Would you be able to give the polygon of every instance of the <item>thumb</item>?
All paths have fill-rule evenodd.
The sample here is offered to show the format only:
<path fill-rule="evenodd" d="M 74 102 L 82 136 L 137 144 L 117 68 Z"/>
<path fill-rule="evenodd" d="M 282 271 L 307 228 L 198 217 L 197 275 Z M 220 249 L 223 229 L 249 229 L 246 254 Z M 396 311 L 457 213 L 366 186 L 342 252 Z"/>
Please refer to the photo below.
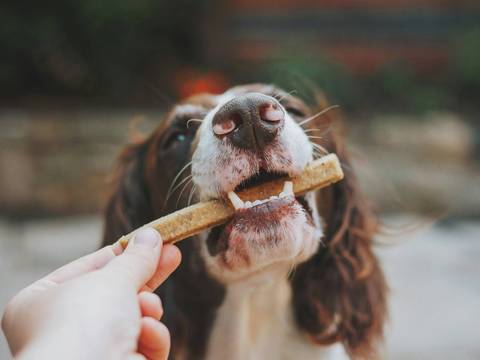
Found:
<path fill-rule="evenodd" d="M 138 230 L 134 237 L 128 244 L 124 252 L 109 262 L 101 271 L 108 273 L 111 278 L 120 278 L 128 281 L 138 290 L 148 282 L 155 273 L 160 257 L 162 245 L 162 240 L 160 234 L 152 228 L 145 227 Z"/>

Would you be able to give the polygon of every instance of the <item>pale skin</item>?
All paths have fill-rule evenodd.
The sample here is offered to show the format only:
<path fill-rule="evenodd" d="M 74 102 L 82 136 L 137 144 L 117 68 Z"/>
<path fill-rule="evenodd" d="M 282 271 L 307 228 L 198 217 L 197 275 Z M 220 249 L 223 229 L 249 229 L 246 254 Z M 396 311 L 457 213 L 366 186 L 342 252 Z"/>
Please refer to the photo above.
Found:
<path fill-rule="evenodd" d="M 2 327 L 13 356 L 19 360 L 42 359 L 124 359 L 132 360 L 143 359 L 167 359 L 170 346 L 170 336 L 167 328 L 160 322 L 163 312 L 160 298 L 152 292 L 170 275 L 179 264 L 181 256 L 178 248 L 173 245 L 163 245 L 160 235 L 153 229 L 147 228 L 141 230 L 124 251 L 119 244 L 108 246 L 64 266 L 20 291 L 7 305 L 2 321 Z"/>

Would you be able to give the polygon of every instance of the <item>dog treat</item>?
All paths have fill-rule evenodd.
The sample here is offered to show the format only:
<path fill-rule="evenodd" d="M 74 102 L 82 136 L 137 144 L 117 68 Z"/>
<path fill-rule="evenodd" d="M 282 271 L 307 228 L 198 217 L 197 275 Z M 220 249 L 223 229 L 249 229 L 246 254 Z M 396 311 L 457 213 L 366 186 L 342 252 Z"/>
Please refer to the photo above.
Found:
<path fill-rule="evenodd" d="M 231 201 L 213 200 L 198 203 L 155 220 L 143 226 L 155 228 L 162 236 L 164 243 L 174 243 L 194 235 L 198 234 L 207 229 L 227 222 L 234 214 L 236 209 L 248 205 L 256 205 L 255 199 L 268 199 L 272 196 L 300 195 L 313 190 L 324 187 L 339 181 L 343 178 L 343 172 L 336 154 L 329 154 L 310 163 L 304 170 L 300 176 L 292 178 L 279 178 L 244 190 L 237 193 L 231 192 L 227 195 Z M 129 240 L 133 238 L 137 230 L 123 236 L 119 240 L 123 247 L 127 245 Z"/>

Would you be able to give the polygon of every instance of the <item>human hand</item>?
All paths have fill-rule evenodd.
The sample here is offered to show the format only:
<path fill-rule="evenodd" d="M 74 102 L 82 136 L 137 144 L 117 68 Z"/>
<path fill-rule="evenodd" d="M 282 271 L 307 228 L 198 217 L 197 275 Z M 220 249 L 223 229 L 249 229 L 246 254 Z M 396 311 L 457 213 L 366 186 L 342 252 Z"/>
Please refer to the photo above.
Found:
<path fill-rule="evenodd" d="M 159 321 L 163 313 L 161 302 L 158 296 L 152 292 L 168 277 L 179 264 L 181 256 L 177 247 L 173 245 L 162 245 L 161 238 L 155 230 L 147 228 L 139 231 L 134 240 L 130 241 L 124 252 L 118 243 L 101 249 L 62 267 L 19 292 L 7 305 L 2 321 L 2 327 L 13 355 L 18 359 L 146 359 L 167 359 L 171 340 L 167 328 Z"/>

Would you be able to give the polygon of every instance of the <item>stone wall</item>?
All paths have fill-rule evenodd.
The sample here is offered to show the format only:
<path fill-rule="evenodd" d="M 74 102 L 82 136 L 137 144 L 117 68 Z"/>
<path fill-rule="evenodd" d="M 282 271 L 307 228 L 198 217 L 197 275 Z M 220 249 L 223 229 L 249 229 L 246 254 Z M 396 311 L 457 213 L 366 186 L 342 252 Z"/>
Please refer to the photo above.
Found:
<path fill-rule="evenodd" d="M 9 215 L 34 215 L 86 213 L 96 211 L 102 206 L 107 187 L 107 178 L 113 167 L 115 157 L 121 146 L 128 141 L 129 125 L 142 113 L 135 111 L 94 110 L 60 112 L 38 111 L 34 112 L 24 111 L 1 111 L 0 119 L 0 212 Z M 144 116 L 146 124 L 152 124 L 155 118 L 160 118 L 159 114 L 152 112 Z"/>
<path fill-rule="evenodd" d="M 414 211 L 436 216 L 452 215 L 465 216 L 480 216 L 480 165 L 477 146 L 480 132 L 458 115 L 450 113 L 433 113 L 423 116 L 387 115 L 377 116 L 368 122 L 354 125 L 351 135 L 359 155 L 356 162 L 356 167 L 366 190 L 371 198 L 375 200 L 381 210 L 395 212 Z"/>

